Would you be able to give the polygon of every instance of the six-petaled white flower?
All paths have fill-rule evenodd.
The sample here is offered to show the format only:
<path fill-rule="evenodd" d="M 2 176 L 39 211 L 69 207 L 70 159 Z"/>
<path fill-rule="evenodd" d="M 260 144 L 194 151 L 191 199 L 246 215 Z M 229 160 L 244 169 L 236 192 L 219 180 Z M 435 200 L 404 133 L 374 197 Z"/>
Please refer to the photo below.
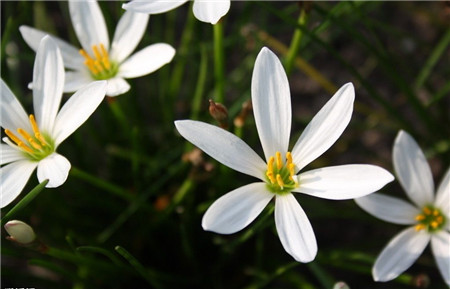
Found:
<path fill-rule="evenodd" d="M 64 92 L 74 92 L 86 84 L 96 80 L 108 80 L 107 96 L 116 96 L 126 92 L 131 88 L 125 79 L 139 77 L 150 73 L 170 62 L 175 54 L 174 48 L 168 44 L 160 43 L 150 45 L 130 56 L 142 38 L 148 22 L 149 15 L 127 11 L 123 15 L 117 25 L 112 43 L 110 43 L 107 29 L 103 15 L 97 2 L 89 0 L 70 0 L 69 5 L 70 16 L 76 34 L 82 46 L 81 51 L 63 40 L 53 37 L 60 48 L 67 71 L 64 88 Z M 48 33 L 26 26 L 21 26 L 20 31 L 25 41 L 33 50 L 37 50 L 40 40 Z"/>
<path fill-rule="evenodd" d="M 200 21 L 215 24 L 225 15 L 226 15 L 230 8 L 230 0 L 194 0 L 193 7 L 193 12 L 196 18 Z M 180 6 L 189 0 L 173 0 L 169 1 L 165 0 L 134 0 L 122 5 L 124 9 L 136 12 L 152 14 L 158 14 L 167 12 Z"/>
<path fill-rule="evenodd" d="M 398 234 L 390 241 L 377 258 L 372 271 L 374 279 L 378 281 L 388 281 L 393 279 L 409 268 L 420 255 L 430 241 L 432 251 L 439 269 L 446 283 L 450 286 L 450 168 L 446 173 L 435 195 L 433 178 L 430 168 L 422 151 L 413 138 L 406 132 L 400 131 L 396 138 L 393 149 L 393 160 L 394 168 L 400 183 L 407 195 L 412 200 L 413 205 L 400 199 L 382 194 L 374 194 L 356 199 L 356 203 L 367 212 L 380 219 L 392 223 L 404 225 L 412 225 Z"/>
<path fill-rule="evenodd" d="M 369 165 L 346 165 L 322 168 L 300 173 L 298 172 L 322 154 L 336 141 L 350 121 L 354 99 L 354 88 L 350 83 L 343 86 L 314 117 L 295 144 L 292 151 L 288 151 L 291 126 L 291 104 L 288 80 L 280 61 L 269 49 L 263 47 L 256 60 L 252 80 L 252 99 L 257 130 L 263 149 L 266 162 L 242 140 L 225 130 L 199 121 L 183 120 L 174 122 L 181 135 L 221 163 L 233 169 L 257 178 L 262 181 L 243 186 L 224 195 L 211 205 L 203 217 L 202 225 L 204 229 L 224 234 L 235 233 L 250 224 L 261 212 L 271 199 L 275 197 L 275 217 L 276 227 L 282 244 L 287 252 L 300 262 L 309 262 L 315 258 L 317 251 L 315 235 L 308 219 L 292 192 L 302 193 L 326 199 L 350 199 L 363 196 L 378 190 L 393 179 L 392 175 L 380 167 Z"/>
<path fill-rule="evenodd" d="M 1 207 L 5 207 L 18 196 L 36 167 L 39 182 L 49 179 L 47 187 L 57 187 L 64 183 L 67 178 L 71 163 L 63 156 L 56 152 L 57 147 L 82 124 L 86 121 L 88 117 L 92 114 L 104 98 L 107 86 L 106 81 L 95 81 L 77 91 L 69 99 L 58 112 L 62 97 L 64 81 L 64 70 L 63 61 L 59 49 L 55 43 L 49 36 L 44 36 L 37 50 L 33 74 L 33 96 L 34 114 L 28 116 L 22 106 L 1 78 L 0 126 L 4 128 L 5 134 L 9 137 L 4 137 L 1 146 L 0 175 Z"/>

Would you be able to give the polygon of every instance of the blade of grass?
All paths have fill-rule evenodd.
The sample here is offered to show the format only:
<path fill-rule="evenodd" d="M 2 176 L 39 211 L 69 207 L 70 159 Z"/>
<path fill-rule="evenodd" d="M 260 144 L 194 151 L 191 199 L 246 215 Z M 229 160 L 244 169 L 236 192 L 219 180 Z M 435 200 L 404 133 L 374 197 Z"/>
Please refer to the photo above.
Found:
<path fill-rule="evenodd" d="M 225 79 L 224 74 L 225 70 L 224 63 L 224 56 L 223 33 L 223 20 L 221 20 L 213 26 L 214 42 L 214 65 L 215 87 L 215 98 L 214 96 L 215 101 L 224 104 L 225 90 Z"/>
<path fill-rule="evenodd" d="M 424 64 L 420 72 L 419 72 L 415 81 L 415 89 L 417 90 L 421 88 L 429 77 L 432 70 L 439 60 L 443 56 L 445 52 L 448 52 L 448 47 L 450 44 L 450 27 L 445 33 L 437 44 Z"/>
<path fill-rule="evenodd" d="M 302 30 L 297 28 L 296 28 L 293 35 L 289 49 L 286 55 L 285 62 L 285 66 L 286 74 L 289 75 L 292 71 L 294 64 L 294 62 L 299 50 L 303 34 Z M 307 22 L 309 13 L 309 4 L 305 2 L 302 6 L 300 10 L 300 14 L 297 22 L 300 26 L 301 25 L 305 26 Z M 308 7 L 304 6 L 308 5 Z"/>
<path fill-rule="evenodd" d="M 152 286 L 155 288 L 163 288 L 156 279 L 157 275 L 157 274 L 151 270 L 147 269 L 144 267 L 142 265 L 134 256 L 121 246 L 115 246 L 115 251 L 121 255 L 140 275 L 142 277 Z"/>
<path fill-rule="evenodd" d="M 6 214 L 1 220 L 2 227 L 8 220 L 9 220 L 13 217 L 20 211 L 24 209 L 44 188 L 47 184 L 49 180 L 44 180 L 43 182 L 39 184 L 34 188 L 27 194 L 12 208 Z"/>

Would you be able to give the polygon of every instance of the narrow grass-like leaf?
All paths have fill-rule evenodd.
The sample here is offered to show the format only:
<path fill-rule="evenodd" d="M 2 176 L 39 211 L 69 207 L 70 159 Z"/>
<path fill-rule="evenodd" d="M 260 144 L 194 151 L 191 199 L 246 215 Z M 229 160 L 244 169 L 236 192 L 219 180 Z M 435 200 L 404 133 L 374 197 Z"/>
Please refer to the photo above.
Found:
<path fill-rule="evenodd" d="M 444 54 L 446 52 L 448 52 L 448 48 L 450 44 L 450 28 L 448 28 L 445 33 L 440 40 L 431 53 L 418 74 L 415 82 L 415 86 L 416 90 L 420 89 L 424 84 L 430 75 L 434 67 Z M 447 81 L 447 86 L 449 83 Z"/>
<path fill-rule="evenodd" d="M 130 253 L 127 250 L 120 246 L 116 246 L 115 248 L 116 252 L 117 252 L 138 272 L 149 284 L 155 288 L 163 288 L 156 279 L 157 275 L 156 273 L 142 266 L 142 264 Z"/>
<path fill-rule="evenodd" d="M 44 180 L 43 182 L 39 184 L 34 188 L 27 194 L 12 208 L 6 214 L 1 220 L 2 227 L 8 220 L 9 220 L 22 210 L 40 193 L 44 188 L 48 182 L 48 180 Z"/>

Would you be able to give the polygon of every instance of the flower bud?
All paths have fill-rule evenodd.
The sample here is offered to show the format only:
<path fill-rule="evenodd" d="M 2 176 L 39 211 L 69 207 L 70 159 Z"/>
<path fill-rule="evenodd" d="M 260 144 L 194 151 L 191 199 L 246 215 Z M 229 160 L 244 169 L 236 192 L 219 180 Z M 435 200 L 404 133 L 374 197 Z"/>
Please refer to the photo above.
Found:
<path fill-rule="evenodd" d="M 211 116 L 221 124 L 226 123 L 226 122 L 228 118 L 228 113 L 227 108 L 223 105 L 219 103 L 215 103 L 214 101 L 210 99 L 209 102 L 210 103 L 209 108 L 209 112 Z"/>
<path fill-rule="evenodd" d="M 335 283 L 333 289 L 350 289 L 350 288 L 345 282 L 341 281 L 338 281 L 340 282 Z"/>
<path fill-rule="evenodd" d="M 16 220 L 12 220 L 12 221 L 7 222 L 4 227 L 10 236 L 6 238 L 22 245 L 26 245 L 32 243 L 36 238 L 36 236 L 33 229 L 27 224 L 21 221 Z"/>

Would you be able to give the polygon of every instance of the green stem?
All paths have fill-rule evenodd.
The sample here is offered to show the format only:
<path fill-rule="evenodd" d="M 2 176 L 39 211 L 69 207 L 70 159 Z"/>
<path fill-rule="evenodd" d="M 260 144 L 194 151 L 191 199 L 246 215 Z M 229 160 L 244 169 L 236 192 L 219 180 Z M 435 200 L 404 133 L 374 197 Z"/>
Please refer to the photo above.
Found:
<path fill-rule="evenodd" d="M 450 43 L 450 29 L 449 28 L 434 49 L 425 63 L 423 67 L 416 78 L 415 85 L 416 90 L 420 89 L 423 86 L 430 74 L 432 69 L 445 52 L 448 51 L 447 49 Z"/>
<path fill-rule="evenodd" d="M 130 129 L 128 121 L 128 119 L 125 115 L 118 101 L 118 99 L 114 98 L 112 98 L 108 100 L 108 102 L 109 106 L 113 114 L 117 120 L 117 121 L 121 127 L 122 131 L 124 132 L 124 136 L 128 136 Z"/>
<path fill-rule="evenodd" d="M 224 103 L 225 94 L 224 73 L 224 57 L 223 34 L 223 25 L 221 20 L 217 24 L 213 25 L 214 37 L 214 59 L 215 67 L 214 65 L 215 81 L 215 101 L 219 103 Z"/>
<path fill-rule="evenodd" d="M 156 281 L 156 276 L 158 275 L 154 272 L 145 268 L 136 258 L 125 249 L 124 248 L 120 246 L 116 246 L 115 249 L 121 256 L 125 258 L 134 269 L 154 288 L 162 288 L 160 284 Z"/>
<path fill-rule="evenodd" d="M 206 49 L 204 45 L 202 45 L 200 49 L 201 53 L 200 64 L 200 66 L 197 79 L 197 83 L 192 104 L 191 115 L 190 119 L 198 120 L 199 112 L 200 112 L 203 98 L 205 84 L 207 73 L 207 56 Z"/>
<path fill-rule="evenodd" d="M 133 195 L 129 194 L 126 190 L 116 185 L 110 183 L 97 177 L 90 174 L 79 169 L 75 167 L 72 167 L 70 171 L 70 175 L 74 177 L 82 180 L 98 188 L 102 189 L 122 198 L 130 201 L 134 199 Z"/>
<path fill-rule="evenodd" d="M 298 52 L 303 34 L 303 32 L 300 28 L 296 27 L 291 43 L 289 50 L 286 56 L 285 63 L 285 68 L 287 75 L 290 75 L 294 66 L 295 59 Z M 302 26 L 306 24 L 308 18 L 308 14 L 305 9 L 306 8 L 302 7 L 300 13 L 297 23 Z"/>
<path fill-rule="evenodd" d="M 10 210 L 8 212 L 1 220 L 1 224 L 4 225 L 6 221 L 10 220 L 13 216 L 14 216 L 21 210 L 27 206 L 44 188 L 47 184 L 49 180 L 44 180 L 43 182 L 39 184 L 34 188 L 20 201 Z"/>
<path fill-rule="evenodd" d="M 173 119 L 172 115 L 172 111 L 174 106 L 174 101 L 180 92 L 180 88 L 182 81 L 185 68 L 187 67 L 186 62 L 189 50 L 190 51 L 194 28 L 194 24 L 197 23 L 193 13 L 188 13 L 188 15 L 184 29 L 182 35 L 179 47 L 177 50 L 176 60 L 174 63 L 175 67 L 171 73 L 170 85 L 169 90 L 169 103 L 173 104 L 164 106 L 171 110 L 170 114 L 166 116 L 166 119 L 172 121 Z"/>

